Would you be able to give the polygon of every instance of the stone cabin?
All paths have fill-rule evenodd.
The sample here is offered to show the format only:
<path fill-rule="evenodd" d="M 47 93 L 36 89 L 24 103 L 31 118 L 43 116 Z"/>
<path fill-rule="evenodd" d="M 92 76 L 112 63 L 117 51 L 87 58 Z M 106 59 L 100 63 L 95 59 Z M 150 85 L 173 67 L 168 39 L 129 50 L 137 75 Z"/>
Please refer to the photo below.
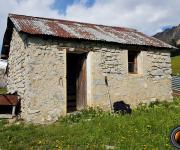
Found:
<path fill-rule="evenodd" d="M 65 115 L 69 112 L 83 109 L 87 107 L 94 107 L 98 106 L 106 110 L 110 110 L 111 106 L 115 101 L 122 101 L 134 107 L 141 103 L 148 103 L 155 100 L 163 101 L 172 99 L 171 81 L 171 65 L 170 52 L 174 47 L 154 38 L 148 36 L 133 29 L 118 27 L 93 24 L 69 21 L 10 14 L 7 21 L 7 26 L 4 37 L 2 51 L 2 59 L 8 59 L 8 83 L 7 87 L 9 93 L 13 93 L 17 92 L 21 99 L 21 111 L 20 115 L 25 121 L 36 123 L 46 123 L 55 121 L 61 116 Z"/>

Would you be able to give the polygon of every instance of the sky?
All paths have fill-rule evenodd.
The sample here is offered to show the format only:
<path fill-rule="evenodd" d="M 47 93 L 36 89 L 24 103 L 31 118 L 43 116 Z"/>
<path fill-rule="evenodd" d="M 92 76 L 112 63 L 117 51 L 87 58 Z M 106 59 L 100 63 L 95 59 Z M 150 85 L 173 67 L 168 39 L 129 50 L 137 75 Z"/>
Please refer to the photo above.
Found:
<path fill-rule="evenodd" d="M 180 24 L 180 10 L 179 8 L 180 4 L 180 0 L 0 0 L 0 46 L 1 48 L 4 33 L 6 27 L 8 14 L 11 13 L 41 17 L 46 17 L 60 19 L 65 19 L 69 20 L 85 22 L 117 26 L 134 28 L 150 36 L 167 28 Z"/>

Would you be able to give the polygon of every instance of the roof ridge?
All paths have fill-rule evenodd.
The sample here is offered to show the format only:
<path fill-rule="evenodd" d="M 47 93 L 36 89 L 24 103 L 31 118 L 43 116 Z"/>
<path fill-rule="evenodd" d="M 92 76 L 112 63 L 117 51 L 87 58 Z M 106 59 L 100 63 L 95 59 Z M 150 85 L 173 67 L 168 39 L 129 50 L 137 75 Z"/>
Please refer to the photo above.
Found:
<path fill-rule="evenodd" d="M 21 15 L 17 14 L 9 13 L 8 17 L 15 16 L 19 16 L 27 18 L 27 17 L 32 18 L 42 19 L 54 21 L 60 21 L 72 23 L 77 23 L 87 25 L 92 25 L 101 26 L 105 27 L 118 28 L 131 31 L 138 32 L 136 29 L 127 27 L 115 26 L 106 25 L 100 24 L 91 23 L 85 22 L 75 21 L 63 19 L 48 18 L 44 17 L 38 17 L 26 15 Z"/>

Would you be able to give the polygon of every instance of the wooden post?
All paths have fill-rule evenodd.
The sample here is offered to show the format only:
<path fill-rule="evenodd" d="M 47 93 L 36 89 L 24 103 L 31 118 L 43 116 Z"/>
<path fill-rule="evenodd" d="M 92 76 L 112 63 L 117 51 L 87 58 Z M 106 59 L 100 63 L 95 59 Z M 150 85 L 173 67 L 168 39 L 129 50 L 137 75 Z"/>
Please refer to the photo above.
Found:
<path fill-rule="evenodd" d="M 12 107 L 12 117 L 16 116 L 15 115 L 15 111 L 16 107 L 14 104 Z"/>

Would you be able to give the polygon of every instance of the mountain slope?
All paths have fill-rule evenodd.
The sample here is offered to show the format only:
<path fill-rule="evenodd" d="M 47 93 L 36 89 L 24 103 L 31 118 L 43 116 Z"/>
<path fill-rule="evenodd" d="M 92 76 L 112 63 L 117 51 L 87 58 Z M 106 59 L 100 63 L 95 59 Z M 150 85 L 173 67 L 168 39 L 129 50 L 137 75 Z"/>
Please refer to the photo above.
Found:
<path fill-rule="evenodd" d="M 153 36 L 154 37 L 163 41 L 167 43 L 180 48 L 180 25 L 176 26 L 170 29 L 167 29 L 162 32 L 158 33 Z"/>
<path fill-rule="evenodd" d="M 167 29 L 162 32 L 160 32 L 154 35 L 153 37 L 154 37 L 165 42 L 178 48 L 179 48 L 179 49 L 176 50 L 171 52 L 171 56 L 175 56 L 180 55 L 180 29 L 180 24 L 177 26 L 173 27 L 169 29 Z"/>

